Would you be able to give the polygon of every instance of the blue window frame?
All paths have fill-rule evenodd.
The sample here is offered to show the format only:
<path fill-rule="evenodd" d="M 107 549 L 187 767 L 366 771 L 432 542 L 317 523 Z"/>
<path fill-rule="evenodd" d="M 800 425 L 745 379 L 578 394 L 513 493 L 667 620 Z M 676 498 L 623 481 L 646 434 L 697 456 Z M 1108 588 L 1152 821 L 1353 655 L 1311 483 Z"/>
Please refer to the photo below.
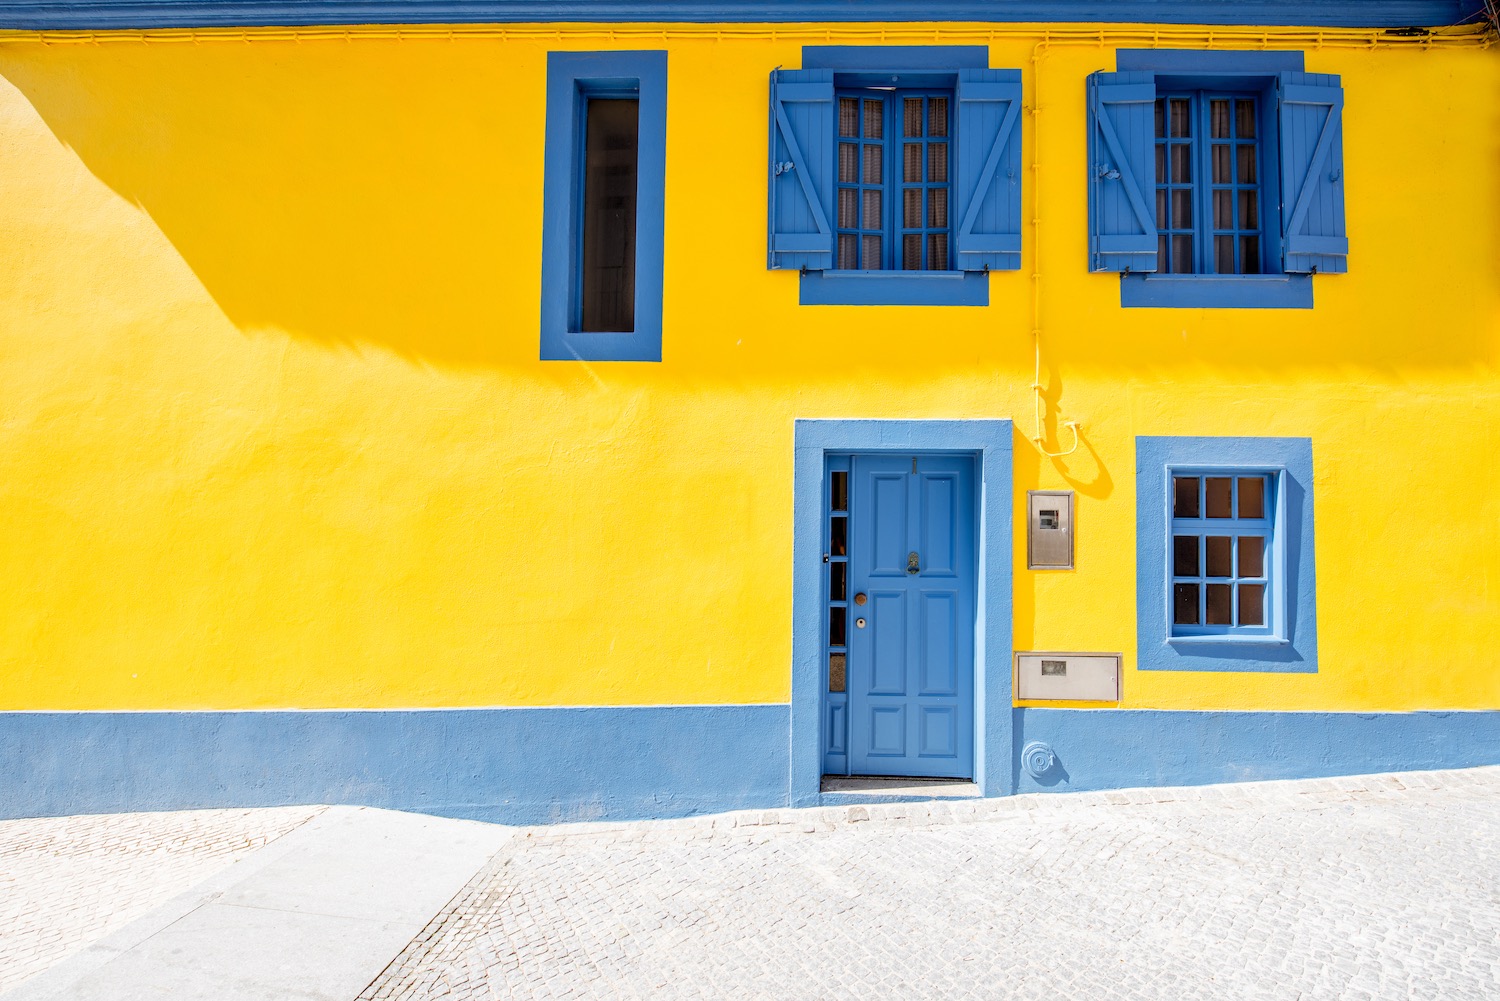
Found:
<path fill-rule="evenodd" d="M 613 51 L 609 52 L 551 52 L 548 56 L 540 356 L 543 360 L 661 361 L 662 339 L 666 53 L 662 51 Z"/>
<path fill-rule="evenodd" d="M 1090 270 L 1119 272 L 1122 306 L 1312 308 L 1314 274 L 1347 271 L 1342 154 L 1342 90 L 1337 76 L 1304 73 L 1301 53 L 1119 50 L 1116 72 L 1095 72 L 1088 80 Z"/>
<path fill-rule="evenodd" d="M 1317 670 L 1311 443 L 1307 438 L 1151 437 L 1137 437 L 1138 660 L 1141 670 L 1192 670 L 1309 672 Z"/>
<path fill-rule="evenodd" d="M 988 300 L 988 270 L 1017 270 L 1021 259 L 1020 71 L 988 69 L 986 48 L 957 46 L 809 47 L 803 48 L 803 70 L 775 70 L 771 77 L 768 267 L 799 270 L 801 304 L 984 305 Z"/>

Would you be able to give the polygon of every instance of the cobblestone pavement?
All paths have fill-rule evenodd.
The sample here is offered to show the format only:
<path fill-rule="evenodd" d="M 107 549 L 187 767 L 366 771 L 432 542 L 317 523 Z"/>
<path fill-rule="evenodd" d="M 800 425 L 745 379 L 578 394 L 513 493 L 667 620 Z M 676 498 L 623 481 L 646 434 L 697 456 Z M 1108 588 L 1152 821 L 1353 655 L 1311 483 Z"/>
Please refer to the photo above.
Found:
<path fill-rule="evenodd" d="M 0 993 L 10 989 L 80 949 L 118 929 L 312 818 L 322 807 L 297 807 L 276 809 L 220 810 L 106 815 L 0 821 Z"/>
<path fill-rule="evenodd" d="M 1500 997 L 1500 768 L 1438 773 L 950 803 L 786 810 L 647 824 L 530 829 L 497 854 L 370 987 L 361 998 L 813 998 L 1322 999 L 1492 999 Z"/>

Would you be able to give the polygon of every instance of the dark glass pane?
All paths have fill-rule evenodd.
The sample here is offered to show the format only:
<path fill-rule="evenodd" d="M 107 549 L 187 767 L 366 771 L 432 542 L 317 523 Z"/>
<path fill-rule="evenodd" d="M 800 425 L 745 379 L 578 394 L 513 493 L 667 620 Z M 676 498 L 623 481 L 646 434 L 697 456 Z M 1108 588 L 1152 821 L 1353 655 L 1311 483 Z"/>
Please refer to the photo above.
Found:
<path fill-rule="evenodd" d="M 946 234 L 929 234 L 927 238 L 927 269 L 932 270 L 948 270 L 948 239 Z"/>
<path fill-rule="evenodd" d="M 928 135 L 935 137 L 945 137 L 949 134 L 948 129 L 948 99 L 944 97 L 929 98 L 928 107 Z"/>
<path fill-rule="evenodd" d="M 1168 182 L 1167 163 L 1167 145 L 1163 144 L 1159 144 L 1155 146 L 1156 168 L 1156 183 L 1163 184 Z"/>
<path fill-rule="evenodd" d="M 835 693 L 842 693 L 846 691 L 846 653 L 831 653 L 829 660 L 829 691 Z"/>
<path fill-rule="evenodd" d="M 882 238 L 877 235 L 864 235 L 862 239 L 862 253 L 861 268 L 867 270 L 877 270 L 883 268 L 882 255 Z"/>
<path fill-rule="evenodd" d="M 1168 216 L 1169 192 L 1166 188 L 1157 189 L 1157 205 L 1156 222 L 1159 229 L 1170 228 L 1170 221 Z"/>
<path fill-rule="evenodd" d="M 1265 584 L 1242 584 L 1238 586 L 1239 598 L 1239 626 L 1265 626 L 1264 605 Z"/>
<path fill-rule="evenodd" d="M 908 228 L 920 228 L 922 224 L 922 188 L 908 188 L 903 191 L 903 227 Z"/>
<path fill-rule="evenodd" d="M 847 556 L 847 518 L 842 516 L 836 516 L 830 519 L 830 554 L 834 556 Z"/>
<path fill-rule="evenodd" d="M 922 145 L 914 143 L 903 144 L 903 181 L 909 183 L 917 183 L 922 181 Z"/>
<path fill-rule="evenodd" d="M 834 646 L 846 646 L 847 622 L 847 611 L 845 607 L 829 607 L 829 645 Z"/>
<path fill-rule="evenodd" d="M 883 123 L 884 101 L 868 99 L 864 101 L 864 138 L 883 138 Z"/>
<path fill-rule="evenodd" d="M 919 137 L 923 135 L 923 100 L 919 98 L 906 98 L 903 102 L 904 107 L 903 118 L 904 125 L 903 135 L 907 137 Z"/>
<path fill-rule="evenodd" d="M 863 209 L 862 214 L 862 228 L 868 230 L 879 230 L 882 226 L 881 211 L 882 189 L 867 189 L 862 192 Z"/>
<path fill-rule="evenodd" d="M 1221 274 L 1236 274 L 1234 252 L 1234 246 L 1235 240 L 1233 236 L 1219 235 L 1214 237 L 1215 255 L 1215 272 Z"/>
<path fill-rule="evenodd" d="M 1234 192 L 1230 190 L 1214 190 L 1213 195 L 1213 224 L 1216 230 L 1232 229 L 1234 225 L 1234 216 L 1233 212 L 1234 200 Z"/>
<path fill-rule="evenodd" d="M 863 182 L 867 184 L 879 184 L 883 182 L 883 146 L 868 143 L 864 148 L 864 159 Z"/>
<path fill-rule="evenodd" d="M 1191 147 L 1186 144 L 1177 144 L 1172 146 L 1172 183 L 1188 183 L 1192 182 L 1191 159 Z"/>
<path fill-rule="evenodd" d="M 1264 491 L 1265 477 L 1240 477 L 1238 481 L 1238 496 L 1239 506 L 1238 517 L 1242 519 L 1260 519 L 1265 517 Z"/>
<path fill-rule="evenodd" d="M 858 137 L 858 100 L 853 98 L 839 98 L 839 137 Z"/>
<path fill-rule="evenodd" d="M 847 599 L 847 574 L 848 564 L 844 562 L 833 562 L 829 564 L 830 570 L 830 588 L 829 595 L 831 601 L 843 601 Z"/>
<path fill-rule="evenodd" d="M 1174 477 L 1173 502 L 1173 518 L 1199 518 L 1199 479 L 1195 477 Z"/>
<path fill-rule="evenodd" d="M 833 510 L 847 510 L 848 504 L 848 481 L 849 473 L 845 471 L 833 471 L 830 478 L 831 482 L 830 486 L 831 504 Z"/>
<path fill-rule="evenodd" d="M 1257 193 L 1255 190 L 1243 190 L 1238 193 L 1239 209 L 1239 228 L 1247 230 L 1254 230 L 1259 228 L 1259 223 Z"/>
<path fill-rule="evenodd" d="M 1237 147 L 1238 174 L 1237 179 L 1239 183 L 1255 183 L 1257 179 L 1257 162 L 1255 146 L 1247 144 L 1242 144 Z"/>
<path fill-rule="evenodd" d="M 1259 238 L 1255 236 L 1242 236 L 1240 240 L 1240 251 L 1241 273 L 1248 274 L 1257 274 L 1261 273 L 1259 251 Z"/>
<path fill-rule="evenodd" d="M 1170 247 L 1168 235 L 1159 232 L 1158 239 L 1158 259 L 1157 266 L 1159 271 L 1166 272 L 1170 271 Z M 1165 195 L 1163 191 L 1159 204 L 1165 205 Z"/>
<path fill-rule="evenodd" d="M 1256 134 L 1255 102 L 1247 100 L 1240 100 L 1235 102 L 1236 108 L 1236 136 L 1243 139 L 1255 138 Z"/>
<path fill-rule="evenodd" d="M 1172 229 L 1189 229 L 1193 228 L 1192 213 L 1192 189 L 1173 189 L 1171 193 L 1172 201 Z"/>
<path fill-rule="evenodd" d="M 851 234 L 840 234 L 838 238 L 838 259 L 836 267 L 841 270 L 852 270 L 858 268 L 857 245 L 857 237 Z M 851 214 L 853 203 L 852 192 L 850 192 Z"/>
<path fill-rule="evenodd" d="M 1230 102 L 1226 100 L 1210 100 L 1211 138 L 1229 138 L 1231 134 L 1230 113 Z"/>
<path fill-rule="evenodd" d="M 1199 623 L 1199 584 L 1175 584 L 1174 589 L 1174 624 L 1195 625 Z"/>
<path fill-rule="evenodd" d="M 1174 561 L 1173 572 L 1174 576 L 1199 576 L 1199 536 L 1174 536 Z"/>
<path fill-rule="evenodd" d="M 1190 105 L 1188 99 L 1171 99 L 1170 106 L 1171 136 L 1179 138 L 1191 136 L 1190 119 Z"/>
<path fill-rule="evenodd" d="M 1165 112 L 1165 99 L 1158 99 L 1155 103 L 1155 137 L 1162 138 L 1166 137 Z"/>
<path fill-rule="evenodd" d="M 928 180 L 932 182 L 948 182 L 948 145 L 944 143 L 933 143 L 928 146 Z"/>
<path fill-rule="evenodd" d="M 584 186 L 582 221 L 582 264 L 580 278 L 581 331 L 634 332 L 637 168 L 638 164 L 638 100 L 628 99 L 595 99 L 586 103 Z"/>
<path fill-rule="evenodd" d="M 927 226 L 934 228 L 945 228 L 948 224 L 948 190 L 944 188 L 933 188 L 928 191 L 928 215 Z"/>
<path fill-rule="evenodd" d="M 1247 536 L 1239 536 L 1237 541 L 1238 559 L 1237 576 L 1243 578 L 1258 578 L 1264 576 L 1264 539 L 1259 536 Z"/>
<path fill-rule="evenodd" d="M 908 234 L 903 237 L 902 245 L 903 249 L 903 255 L 902 268 L 909 270 L 920 270 L 922 266 L 921 256 L 922 244 L 921 234 Z"/>
<path fill-rule="evenodd" d="M 858 169 L 859 143 L 840 143 L 838 150 L 839 157 L 838 170 L 838 182 L 843 183 L 855 183 L 858 179 Z"/>
<path fill-rule="evenodd" d="M 1193 274 L 1193 244 L 1191 235 L 1173 235 L 1172 240 L 1172 273 Z"/>
<path fill-rule="evenodd" d="M 1205 477 L 1205 496 L 1206 518 L 1232 518 L 1232 479 L 1228 477 Z"/>
<path fill-rule="evenodd" d="M 1218 184 L 1225 184 L 1232 183 L 1232 147 L 1227 144 L 1216 144 L 1211 147 L 1212 171 L 1212 182 Z"/>
<path fill-rule="evenodd" d="M 1233 549 L 1231 536 L 1208 536 L 1205 541 L 1206 559 L 1206 576 L 1211 577 L 1224 578 L 1233 577 L 1232 561 Z"/>
<path fill-rule="evenodd" d="M 1233 625 L 1232 609 L 1233 587 L 1228 584 L 1207 584 L 1207 595 L 1205 623 L 1211 625 Z"/>
<path fill-rule="evenodd" d="M 843 188 L 838 191 L 838 227 L 847 229 L 858 228 L 858 207 L 857 189 Z"/>

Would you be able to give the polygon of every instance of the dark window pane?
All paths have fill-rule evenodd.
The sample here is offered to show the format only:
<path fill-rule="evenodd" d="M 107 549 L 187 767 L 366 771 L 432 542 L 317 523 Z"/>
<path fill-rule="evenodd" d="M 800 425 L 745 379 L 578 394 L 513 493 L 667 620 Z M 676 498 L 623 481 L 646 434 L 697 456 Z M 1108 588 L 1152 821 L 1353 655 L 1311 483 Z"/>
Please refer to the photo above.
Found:
<path fill-rule="evenodd" d="M 866 99 L 864 103 L 864 138 L 883 138 L 883 124 L 884 104 L 883 100 L 876 100 Z"/>
<path fill-rule="evenodd" d="M 882 238 L 877 235 L 867 235 L 862 237 L 862 253 L 861 268 L 868 270 L 876 270 L 883 268 L 882 255 Z"/>
<path fill-rule="evenodd" d="M 1199 479 L 1195 477 L 1174 477 L 1174 493 L 1173 518 L 1199 518 Z"/>
<path fill-rule="evenodd" d="M 1257 195 L 1255 190 L 1241 190 L 1239 194 L 1239 228 L 1247 230 L 1259 229 L 1259 221 Z"/>
<path fill-rule="evenodd" d="M 847 556 L 847 517 L 837 516 L 830 519 L 830 554 L 836 556 Z"/>
<path fill-rule="evenodd" d="M 1239 626 L 1265 626 L 1264 605 L 1265 584 L 1242 584 L 1238 586 L 1239 598 Z"/>
<path fill-rule="evenodd" d="M 1261 274 L 1260 259 L 1260 251 L 1259 238 L 1255 236 L 1242 236 L 1240 240 L 1240 253 L 1241 273 L 1248 274 Z"/>
<path fill-rule="evenodd" d="M 1160 272 L 1170 272 L 1170 250 L 1169 237 L 1164 233 L 1158 233 L 1158 260 L 1157 267 Z M 1165 193 L 1162 191 L 1159 205 L 1165 205 Z"/>
<path fill-rule="evenodd" d="M 1227 184 L 1232 182 L 1232 171 L 1233 163 L 1231 146 L 1227 144 L 1217 144 L 1212 146 L 1212 182 L 1218 184 Z"/>
<path fill-rule="evenodd" d="M 864 159 L 863 182 L 867 184 L 879 184 L 883 182 L 883 146 L 868 143 L 864 148 Z"/>
<path fill-rule="evenodd" d="M 922 266 L 921 256 L 922 246 L 922 239 L 920 234 L 908 234 L 903 237 L 903 269 L 912 270 L 920 270 Z"/>
<path fill-rule="evenodd" d="M 1208 536 L 1205 543 L 1206 557 L 1206 577 L 1226 578 L 1233 576 L 1232 563 L 1232 538 L 1227 536 Z"/>
<path fill-rule="evenodd" d="M 840 234 L 838 238 L 838 255 L 837 268 L 843 270 L 852 270 L 858 268 L 858 238 L 851 234 Z M 851 191 L 850 205 L 852 217 L 854 201 Z"/>
<path fill-rule="evenodd" d="M 1240 183 L 1255 183 L 1257 179 L 1257 163 L 1255 146 L 1250 144 L 1242 144 L 1237 147 L 1238 175 L 1236 180 Z"/>
<path fill-rule="evenodd" d="M 928 100 L 928 135 L 935 137 L 946 137 L 948 133 L 948 99 L 944 97 L 933 97 Z"/>
<path fill-rule="evenodd" d="M 1238 563 L 1236 576 L 1243 578 L 1258 578 L 1264 576 L 1264 538 L 1257 536 L 1239 536 L 1237 541 L 1238 551 Z"/>
<path fill-rule="evenodd" d="M 1260 519 L 1265 517 L 1264 491 L 1265 477 L 1242 477 L 1238 479 L 1238 498 L 1239 506 L 1238 517 L 1242 519 Z"/>
<path fill-rule="evenodd" d="M 1226 235 L 1219 235 L 1214 237 L 1215 255 L 1215 272 L 1219 274 L 1236 274 L 1234 253 L 1235 237 Z"/>
<path fill-rule="evenodd" d="M 1155 103 L 1155 136 L 1159 138 L 1166 138 L 1165 111 L 1165 99 L 1158 99 Z"/>
<path fill-rule="evenodd" d="M 858 101 L 853 98 L 839 98 L 839 137 L 858 137 Z"/>
<path fill-rule="evenodd" d="M 829 607 L 829 645 L 834 646 L 846 646 L 846 607 Z"/>
<path fill-rule="evenodd" d="M 903 181 L 909 183 L 919 183 L 922 179 L 922 144 L 908 143 L 903 145 Z"/>
<path fill-rule="evenodd" d="M 844 562 L 833 562 L 829 564 L 830 574 L 830 586 L 829 595 L 831 601 L 843 601 L 847 599 L 847 574 L 848 564 Z"/>
<path fill-rule="evenodd" d="M 932 182 L 948 182 L 948 145 L 944 143 L 933 143 L 928 146 L 928 180 Z"/>
<path fill-rule="evenodd" d="M 923 100 L 919 98 L 906 98 L 903 102 L 904 107 L 903 118 L 904 124 L 903 135 L 907 137 L 919 137 L 923 135 Z"/>
<path fill-rule="evenodd" d="M 1247 100 L 1238 100 L 1236 104 L 1236 134 L 1238 138 L 1247 139 L 1256 137 L 1256 125 L 1255 102 Z"/>
<path fill-rule="evenodd" d="M 1195 625 L 1199 623 L 1199 584 L 1175 584 L 1174 589 L 1174 624 L 1189 625 Z"/>
<path fill-rule="evenodd" d="M 837 225 L 841 228 L 858 228 L 858 207 L 857 189 L 843 188 L 838 191 L 838 220 Z"/>
<path fill-rule="evenodd" d="M 948 270 L 948 239 L 946 234 L 929 234 L 927 238 L 927 270 Z"/>
<path fill-rule="evenodd" d="M 831 476 L 831 505 L 833 510 L 847 510 L 848 504 L 848 481 L 849 473 L 845 471 L 832 471 Z"/>
<path fill-rule="evenodd" d="M 1226 100 L 1210 100 L 1211 138 L 1230 138 L 1230 102 Z"/>
<path fill-rule="evenodd" d="M 1205 477 L 1205 497 L 1206 517 L 1211 518 L 1232 518 L 1232 479 L 1228 477 Z"/>
<path fill-rule="evenodd" d="M 1191 235 L 1173 235 L 1172 240 L 1172 273 L 1188 274 L 1193 273 L 1193 241 Z"/>
<path fill-rule="evenodd" d="M 638 100 L 629 99 L 597 99 L 586 102 L 584 189 L 582 220 L 582 264 L 580 280 L 581 331 L 634 332 L 634 313 L 637 173 L 638 159 Z"/>
<path fill-rule="evenodd" d="M 835 693 L 842 693 L 846 691 L 846 653 L 831 653 L 829 660 L 829 691 Z"/>
<path fill-rule="evenodd" d="M 946 228 L 948 224 L 947 210 L 948 206 L 948 192 L 946 188 L 934 188 L 928 190 L 928 216 L 927 225 L 932 228 Z"/>
<path fill-rule="evenodd" d="M 858 179 L 858 171 L 859 143 L 840 143 L 838 151 L 839 156 L 838 179 L 839 183 L 855 183 Z"/>
<path fill-rule="evenodd" d="M 1156 191 L 1157 204 L 1156 221 L 1158 229 L 1165 229 L 1170 228 L 1170 222 L 1168 214 L 1169 192 L 1165 187 Z"/>
<path fill-rule="evenodd" d="M 1199 576 L 1199 536 L 1174 536 L 1174 558 L 1173 575 L 1178 576 Z"/>
<path fill-rule="evenodd" d="M 1158 144 L 1155 149 L 1156 159 L 1156 183 L 1161 184 L 1167 183 L 1168 179 L 1167 168 L 1167 146 L 1164 144 Z"/>
<path fill-rule="evenodd" d="M 922 188 L 906 188 L 903 193 L 903 227 L 908 228 L 920 228 L 922 224 Z"/>
<path fill-rule="evenodd" d="M 1184 230 L 1193 228 L 1192 213 L 1192 189 L 1175 189 L 1171 191 L 1172 203 L 1172 229 Z"/>
<path fill-rule="evenodd" d="M 878 230 L 882 227 L 881 208 L 881 199 L 882 191 L 878 189 L 867 189 L 862 192 L 863 196 L 862 228 L 868 230 Z"/>
<path fill-rule="evenodd" d="M 1228 584 L 1206 584 L 1207 595 L 1205 623 L 1211 625 L 1233 625 L 1232 607 L 1233 587 Z"/>
<path fill-rule="evenodd" d="M 1171 136 L 1179 138 L 1191 136 L 1190 119 L 1190 105 L 1188 99 L 1171 99 L 1170 104 Z"/>
<path fill-rule="evenodd" d="M 1191 159 L 1191 147 L 1186 144 L 1177 144 L 1172 146 L 1172 182 L 1177 183 L 1188 183 L 1192 182 Z"/>
<path fill-rule="evenodd" d="M 1213 194 L 1213 224 L 1216 229 L 1228 229 L 1233 228 L 1233 192 L 1228 190 L 1215 190 Z"/>

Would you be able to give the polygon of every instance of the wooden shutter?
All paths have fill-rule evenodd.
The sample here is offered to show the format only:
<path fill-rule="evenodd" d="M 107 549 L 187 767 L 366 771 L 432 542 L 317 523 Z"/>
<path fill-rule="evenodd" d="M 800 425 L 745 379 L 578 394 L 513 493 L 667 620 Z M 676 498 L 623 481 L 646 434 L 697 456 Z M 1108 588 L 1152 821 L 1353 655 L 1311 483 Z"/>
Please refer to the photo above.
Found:
<path fill-rule="evenodd" d="M 835 113 L 833 74 L 831 70 L 778 70 L 771 73 L 768 268 L 824 270 L 833 267 L 835 238 L 830 222 L 834 191 Z"/>
<path fill-rule="evenodd" d="M 956 88 L 957 114 L 953 199 L 958 223 L 955 238 L 957 268 L 965 271 L 1020 269 L 1021 244 L 1022 129 L 1021 125 L 1022 87 L 1019 70 L 959 69 Z"/>
<path fill-rule="evenodd" d="M 1284 271 L 1300 273 L 1346 273 L 1348 246 L 1345 226 L 1342 142 L 1343 92 L 1337 75 L 1284 72 L 1279 75 L 1278 115 L 1281 167 L 1281 218 Z"/>
<path fill-rule="evenodd" d="M 1155 272 L 1157 268 L 1157 233 L 1154 210 L 1154 105 L 1156 93 L 1154 74 L 1135 72 L 1096 72 L 1087 79 L 1089 206 L 1089 254 L 1091 271 Z"/>

